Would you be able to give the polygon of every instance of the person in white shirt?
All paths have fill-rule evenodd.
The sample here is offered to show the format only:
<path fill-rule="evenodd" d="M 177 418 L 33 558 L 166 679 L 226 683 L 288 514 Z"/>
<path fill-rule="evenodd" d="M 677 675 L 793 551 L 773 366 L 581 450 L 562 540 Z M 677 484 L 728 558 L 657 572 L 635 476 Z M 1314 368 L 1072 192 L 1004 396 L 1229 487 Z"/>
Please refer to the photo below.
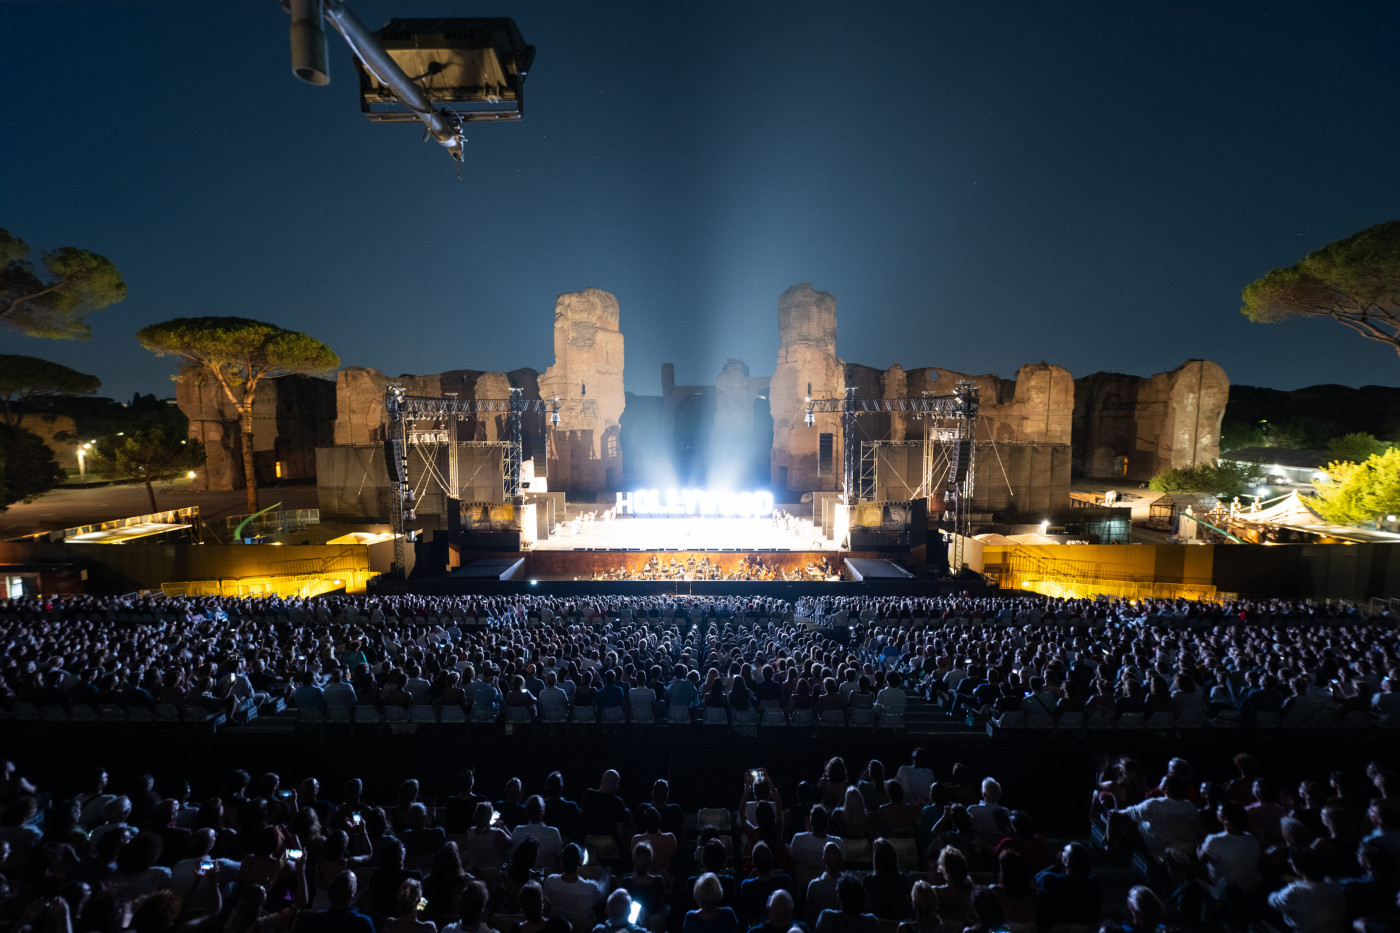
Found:
<path fill-rule="evenodd" d="M 905 799 L 912 804 L 927 804 L 930 800 L 930 788 L 934 781 L 934 775 L 927 751 L 923 747 L 913 749 L 910 763 L 900 767 L 893 778 L 904 788 Z"/>
<path fill-rule="evenodd" d="M 511 836 L 511 846 L 510 851 L 512 855 L 522 842 L 528 838 L 535 839 L 539 845 L 538 852 L 534 867 L 541 871 L 552 871 L 558 868 L 563 845 L 559 829 L 543 824 L 544 802 L 542 796 L 534 795 L 525 804 L 525 822 L 517 826 Z"/>
<path fill-rule="evenodd" d="M 1328 933 L 1346 928 L 1344 895 L 1341 885 L 1324 881 L 1326 870 L 1325 862 L 1318 852 L 1312 849 L 1294 848 L 1290 850 L 1290 864 L 1297 880 L 1270 894 L 1267 899 L 1269 906 L 1278 911 L 1291 929 L 1303 933 Z"/>
<path fill-rule="evenodd" d="M 877 694 L 875 702 L 875 710 L 880 716 L 891 715 L 903 715 L 907 705 L 907 697 L 902 687 L 902 677 L 898 671 L 893 671 L 888 674 L 887 681 L 888 685 Z"/>
<path fill-rule="evenodd" d="M 967 811 L 977 829 L 981 846 L 986 850 L 991 851 L 1005 835 L 997 822 L 997 814 L 1008 810 L 999 804 L 1002 794 L 1002 787 L 993 777 L 986 777 L 981 784 L 981 796 L 982 802 L 968 807 Z"/>
<path fill-rule="evenodd" d="M 1165 858 L 1169 849 L 1188 854 L 1195 852 L 1201 836 L 1199 810 L 1186 798 L 1187 788 L 1185 780 L 1177 774 L 1169 774 L 1164 781 L 1167 796 L 1163 798 L 1150 798 L 1125 810 L 1125 814 L 1136 823 L 1148 850 L 1157 858 Z"/>
<path fill-rule="evenodd" d="M 1247 832 L 1248 816 L 1244 808 L 1237 803 L 1227 802 L 1218 808 L 1218 816 L 1226 831 L 1207 836 L 1197 850 L 1198 857 L 1206 867 L 1213 882 L 1234 888 L 1245 894 L 1254 894 L 1260 885 L 1259 860 L 1261 849 L 1258 840 Z"/>
<path fill-rule="evenodd" d="M 561 873 L 549 876 L 543 883 L 544 893 L 555 913 L 567 919 L 575 930 L 591 930 L 598 920 L 595 914 L 596 905 L 602 901 L 603 889 L 597 882 L 579 877 L 578 870 L 582 861 L 582 850 L 577 844 L 569 844 L 560 855 Z"/>

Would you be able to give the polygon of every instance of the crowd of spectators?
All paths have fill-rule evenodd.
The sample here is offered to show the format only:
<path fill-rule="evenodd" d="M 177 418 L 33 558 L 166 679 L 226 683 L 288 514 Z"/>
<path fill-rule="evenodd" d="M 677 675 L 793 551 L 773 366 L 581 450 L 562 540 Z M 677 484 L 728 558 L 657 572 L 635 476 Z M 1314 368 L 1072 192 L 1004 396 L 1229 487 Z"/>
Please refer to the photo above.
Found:
<path fill-rule="evenodd" d="M 317 600 L 79 597 L 0 602 L 0 704 L 189 706 L 236 715 L 275 698 L 325 712 L 429 704 L 497 715 L 511 707 L 554 718 L 580 707 L 666 717 L 677 707 L 698 718 L 707 709 L 801 711 L 900 710 L 910 687 L 955 715 L 1023 710 L 1056 718 L 1068 713 L 1174 713 L 1178 719 L 1223 715 L 1306 724 L 1320 711 L 1395 723 L 1400 715 L 1400 646 L 1391 620 L 1324 614 L 1303 603 L 1190 604 L 1036 598 L 841 599 L 786 601 L 763 597 L 325 597 Z"/>
<path fill-rule="evenodd" d="M 1139 849 L 1152 867 L 1131 891 L 1107 890 L 1094 867 L 1104 861 L 1083 841 L 1050 842 L 1002 783 L 918 750 L 902 765 L 831 758 L 819 773 L 786 783 L 763 767 L 743 771 L 729 795 L 713 787 L 702 800 L 675 801 L 662 778 L 626 787 L 618 770 L 605 771 L 594 786 L 572 795 L 558 770 L 535 788 L 509 777 L 498 795 L 483 793 L 469 769 L 441 788 L 405 776 L 387 799 L 370 799 L 358 777 L 331 793 L 313 775 L 290 787 L 275 773 L 232 772 L 207 786 L 158 787 L 149 774 L 115 788 L 101 766 L 69 786 L 37 787 L 7 761 L 0 773 L 0 924 L 27 933 L 165 933 L 189 930 L 388 933 L 588 931 L 599 933 L 792 933 L 1013 931 L 1156 930 L 1164 920 L 1186 929 L 1244 929 L 1252 922 L 1322 933 L 1396 929 L 1400 860 L 1400 779 L 1379 765 L 1282 789 L 1251 755 L 1239 754 L 1199 783 L 1189 762 L 1174 758 L 1155 786 L 1130 758 L 1105 763 L 1091 795 L 1091 813 L 1111 854 Z"/>

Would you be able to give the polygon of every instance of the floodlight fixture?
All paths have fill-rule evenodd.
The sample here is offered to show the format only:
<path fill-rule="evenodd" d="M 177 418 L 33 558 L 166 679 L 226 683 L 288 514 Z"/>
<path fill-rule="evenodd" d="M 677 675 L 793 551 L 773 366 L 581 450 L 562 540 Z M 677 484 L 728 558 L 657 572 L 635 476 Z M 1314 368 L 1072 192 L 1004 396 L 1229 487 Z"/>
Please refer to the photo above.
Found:
<path fill-rule="evenodd" d="M 323 19 L 329 20 L 353 51 L 360 80 L 361 110 L 374 122 L 423 122 L 427 136 L 439 142 L 457 162 L 462 160 L 465 141 L 461 128 L 466 122 L 516 120 L 523 116 L 523 83 L 536 55 L 534 47 L 526 44 L 511 18 L 392 19 L 376 33 L 367 29 L 342 0 L 281 0 L 291 19 L 290 41 L 293 73 L 313 86 L 329 83 Z"/>

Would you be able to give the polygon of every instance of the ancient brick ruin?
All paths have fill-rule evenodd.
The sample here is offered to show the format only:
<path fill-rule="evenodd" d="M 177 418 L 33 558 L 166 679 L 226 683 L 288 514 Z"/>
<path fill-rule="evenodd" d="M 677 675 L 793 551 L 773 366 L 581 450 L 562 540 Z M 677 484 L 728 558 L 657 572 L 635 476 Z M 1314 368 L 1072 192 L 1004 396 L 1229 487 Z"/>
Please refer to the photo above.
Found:
<path fill-rule="evenodd" d="M 559 399 L 559 425 L 551 431 L 541 415 L 525 425 L 525 456 L 545 465 L 550 490 L 587 494 L 667 481 L 743 485 L 765 483 L 790 494 L 835 490 L 842 483 L 842 426 L 838 414 L 816 414 L 813 426 L 804 423 L 806 399 L 840 398 L 849 385 L 863 398 L 907 398 L 953 394 L 958 382 L 972 382 L 981 392 L 976 437 L 975 508 L 1026 517 L 1065 505 L 1072 471 L 1077 475 L 1144 480 L 1161 469 L 1213 461 L 1219 454 L 1219 431 L 1230 388 L 1224 372 L 1213 363 L 1192 360 L 1175 370 L 1146 378 L 1100 373 L 1076 379 L 1064 368 L 1041 362 L 1022 366 L 1012 380 L 933 367 L 874 369 L 837 356 L 837 298 L 803 282 L 782 292 L 777 303 L 780 345 L 772 377 L 752 375 L 745 361 L 729 359 L 713 385 L 676 386 L 672 364 L 663 365 L 661 397 L 633 395 L 624 392 L 624 345 L 617 297 L 596 288 L 558 296 L 554 318 L 554 361 L 542 374 L 528 367 L 505 372 L 458 370 L 433 375 L 389 377 L 376 370 L 351 366 L 340 371 L 335 383 L 298 377 L 263 384 L 255 436 L 261 477 L 311 475 L 313 450 L 319 473 L 335 472 L 347 514 L 383 512 L 384 388 L 390 381 L 404 385 L 410 395 L 505 398 L 517 387 L 530 399 Z M 242 485 L 234 416 L 228 402 L 195 370 L 185 370 L 179 380 L 178 401 L 211 458 L 201 480 L 212 489 Z M 909 498 L 919 486 L 927 421 L 895 413 L 861 416 L 862 439 L 879 447 L 877 498 Z M 493 414 L 458 423 L 457 440 L 499 442 L 508 435 L 505 415 Z M 473 485 L 471 495 L 495 496 L 499 483 L 493 475 Z"/>

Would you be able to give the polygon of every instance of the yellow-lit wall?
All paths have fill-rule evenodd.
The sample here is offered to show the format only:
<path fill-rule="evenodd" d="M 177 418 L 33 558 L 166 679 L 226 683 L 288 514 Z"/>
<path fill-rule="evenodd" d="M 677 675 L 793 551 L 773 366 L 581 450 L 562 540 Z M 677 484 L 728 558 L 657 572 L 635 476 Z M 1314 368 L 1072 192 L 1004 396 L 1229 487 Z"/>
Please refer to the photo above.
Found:
<path fill-rule="evenodd" d="M 1215 547 L 1196 545 L 990 545 L 981 546 L 981 571 L 997 578 L 1001 586 L 1060 596 L 1110 595 L 1209 598 L 1216 592 L 1212 580 Z"/>

